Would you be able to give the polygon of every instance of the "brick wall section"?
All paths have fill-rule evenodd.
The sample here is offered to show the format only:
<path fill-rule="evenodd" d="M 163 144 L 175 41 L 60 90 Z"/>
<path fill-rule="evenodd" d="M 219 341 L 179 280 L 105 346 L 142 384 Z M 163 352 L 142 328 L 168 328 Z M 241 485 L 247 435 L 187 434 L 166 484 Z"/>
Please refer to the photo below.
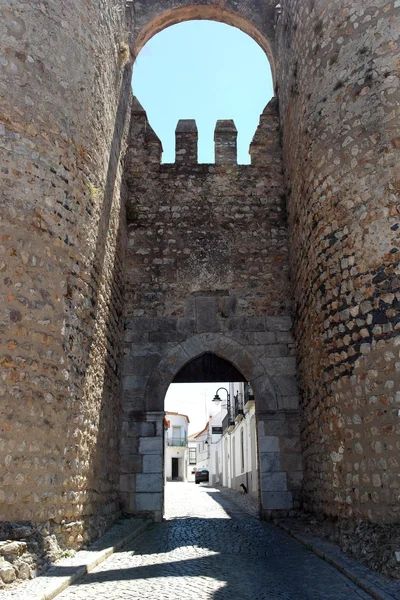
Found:
<path fill-rule="evenodd" d="M 288 273 L 288 248 L 285 201 L 280 148 L 275 146 L 269 167 L 257 166 L 193 164 L 148 165 L 146 169 L 139 167 L 145 150 L 129 148 L 126 176 L 130 186 L 128 235 L 126 308 L 128 317 L 182 317 L 194 307 L 195 297 L 206 293 L 219 298 L 226 298 L 227 306 L 222 303 L 219 310 L 222 321 L 229 316 L 239 317 L 289 315 L 291 306 Z M 144 111 L 141 116 L 134 115 L 139 129 L 143 128 Z M 133 145 L 140 138 L 132 124 Z"/>
<path fill-rule="evenodd" d="M 399 109 L 400 2 L 384 0 L 370 3 L 345 0 L 329 3 L 324 0 L 282 0 L 282 17 L 277 28 L 280 111 L 284 143 L 284 159 L 287 183 L 291 248 L 290 254 L 296 305 L 296 334 L 299 345 L 299 373 L 303 395 L 303 423 L 302 430 L 305 466 L 305 504 L 308 509 L 337 516 L 389 521 L 399 519 L 400 347 L 400 258 Z"/>
<path fill-rule="evenodd" d="M 76 546 L 90 537 L 96 537 L 119 511 L 116 487 L 119 461 L 117 445 L 120 398 L 120 353 L 121 275 L 125 234 L 120 156 L 126 134 L 125 119 L 130 100 L 130 76 L 129 53 L 121 51 L 121 42 L 130 42 L 124 2 L 86 2 L 61 3 L 9 2 L 0 6 L 2 32 L 1 135 L 2 192 L 0 254 L 1 291 L 0 296 L 0 382 L 1 411 L 0 426 L 0 520 L 45 522 L 50 520 L 61 541 Z"/>

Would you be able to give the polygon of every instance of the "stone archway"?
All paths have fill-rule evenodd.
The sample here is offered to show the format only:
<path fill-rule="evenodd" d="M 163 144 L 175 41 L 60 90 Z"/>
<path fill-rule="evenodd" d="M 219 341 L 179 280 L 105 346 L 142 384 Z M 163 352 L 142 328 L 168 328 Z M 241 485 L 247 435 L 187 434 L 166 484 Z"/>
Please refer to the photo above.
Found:
<path fill-rule="evenodd" d="M 166 351 L 148 377 L 142 400 L 143 411 L 140 415 L 136 410 L 124 423 L 125 432 L 128 436 L 126 444 L 130 446 L 132 453 L 130 458 L 122 458 L 122 468 L 127 467 L 130 460 L 132 473 L 121 474 L 121 494 L 125 510 L 136 514 L 149 513 L 157 520 L 162 518 L 163 506 L 163 445 L 164 399 L 169 386 L 182 368 L 202 354 L 210 352 L 232 363 L 251 384 L 255 395 L 258 432 L 258 447 L 261 515 L 267 519 L 273 514 L 289 511 L 296 505 L 301 484 L 301 459 L 299 435 L 299 419 L 297 406 L 288 407 L 288 397 L 282 387 L 282 381 L 285 377 L 285 366 L 279 369 L 278 363 L 262 360 L 244 344 L 227 335 L 212 332 L 190 336 Z M 290 387 L 290 375 L 286 375 Z"/>
<path fill-rule="evenodd" d="M 274 24 L 276 0 L 266 0 L 261 8 L 259 1 L 249 2 L 245 7 L 237 5 L 241 3 L 228 0 L 221 2 L 193 2 L 186 0 L 164 0 L 163 2 L 149 3 L 135 3 L 135 39 L 134 56 L 136 57 L 145 44 L 154 36 L 170 26 L 190 20 L 209 20 L 219 22 L 236 27 L 254 39 L 266 53 L 270 63 L 274 82 L 276 81 L 275 48 L 274 40 L 275 34 Z"/>
<path fill-rule="evenodd" d="M 278 409 L 278 393 L 270 379 L 270 375 L 260 361 L 242 344 L 227 336 L 215 333 L 203 333 L 189 338 L 176 345 L 160 362 L 157 368 L 151 376 L 147 385 L 145 395 L 146 410 L 150 412 L 155 411 L 163 411 L 165 395 L 174 378 L 186 364 L 208 351 L 232 363 L 251 384 L 259 403 L 260 409 L 273 411 Z"/>

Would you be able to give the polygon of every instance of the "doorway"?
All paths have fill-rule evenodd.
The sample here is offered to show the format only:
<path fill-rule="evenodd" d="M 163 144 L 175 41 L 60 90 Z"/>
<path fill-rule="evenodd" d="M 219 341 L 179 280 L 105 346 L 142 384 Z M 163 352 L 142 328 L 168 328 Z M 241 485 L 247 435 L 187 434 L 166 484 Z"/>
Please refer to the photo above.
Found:
<path fill-rule="evenodd" d="M 176 482 L 179 478 L 179 458 L 174 458 L 173 456 L 172 461 L 172 478 L 173 482 L 175 480 Z"/>

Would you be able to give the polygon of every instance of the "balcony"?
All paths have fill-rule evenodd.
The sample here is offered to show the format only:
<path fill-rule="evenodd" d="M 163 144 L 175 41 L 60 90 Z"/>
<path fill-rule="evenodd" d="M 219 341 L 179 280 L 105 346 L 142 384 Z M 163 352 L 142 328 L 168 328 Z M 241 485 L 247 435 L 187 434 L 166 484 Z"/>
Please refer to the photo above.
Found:
<path fill-rule="evenodd" d="M 188 443 L 187 439 L 185 438 L 171 438 L 167 437 L 166 441 L 166 445 L 169 447 L 187 447 Z"/>

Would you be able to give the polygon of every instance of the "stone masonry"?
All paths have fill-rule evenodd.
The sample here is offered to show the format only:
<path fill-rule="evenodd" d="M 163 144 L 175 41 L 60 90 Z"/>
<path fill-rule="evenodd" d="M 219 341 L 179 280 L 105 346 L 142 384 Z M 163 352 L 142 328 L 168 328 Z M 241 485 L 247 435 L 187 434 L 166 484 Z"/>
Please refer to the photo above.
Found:
<path fill-rule="evenodd" d="M 120 513 L 150 511 L 158 519 L 162 509 L 161 465 L 163 400 L 167 387 L 185 363 L 209 351 L 233 363 L 253 385 L 257 403 L 262 511 L 266 518 L 276 509 L 288 510 L 303 500 L 307 510 L 342 518 L 391 523 L 399 519 L 400 381 L 400 205 L 399 152 L 400 0 L 280 0 L 172 0 L 142 2 L 121 0 L 1 1 L 0 106 L 1 190 L 0 213 L 0 521 L 18 524 L 33 522 L 65 546 L 77 547 L 100 534 Z M 179 123 L 176 164 L 160 165 L 161 146 L 141 107 L 131 98 L 132 61 L 144 43 L 165 27 L 191 19 L 213 19 L 241 28 L 260 44 L 270 60 L 277 98 L 266 108 L 251 147 L 252 166 L 235 165 L 235 129 L 232 121 L 219 122 L 216 131 L 216 165 L 197 165 L 195 123 Z"/>
<path fill-rule="evenodd" d="M 168 387 L 182 366 L 206 352 L 212 352 L 232 362 L 251 383 L 256 394 L 260 445 L 262 509 L 266 517 L 274 510 L 288 510 L 299 504 L 301 469 L 295 353 L 291 327 L 291 305 L 288 272 L 288 245 L 281 149 L 279 143 L 279 125 L 276 100 L 271 101 L 261 118 L 254 145 L 251 149 L 253 165 L 237 166 L 237 131 L 233 121 L 217 121 L 215 133 L 216 164 L 197 164 L 197 128 L 194 121 L 182 121 L 177 125 L 176 162 L 170 166 L 160 164 L 162 148 L 148 122 L 145 112 L 135 98 L 133 105 L 126 168 L 126 177 L 129 189 L 127 209 L 128 221 L 125 298 L 126 316 L 123 413 L 121 449 L 121 490 L 124 509 L 134 513 L 156 508 L 161 515 L 163 482 L 162 463 L 164 398 Z"/>
<path fill-rule="evenodd" d="M 291 247 L 291 268 L 295 301 L 295 331 L 299 349 L 299 374 L 302 390 L 302 431 L 305 473 L 305 507 L 337 516 L 389 521 L 399 520 L 400 506 L 399 456 L 400 444 L 400 255 L 399 113 L 400 3 L 383 0 L 368 2 L 284 1 L 277 29 L 280 83 L 280 99 Z"/>
<path fill-rule="evenodd" d="M 99 535 L 119 513 L 118 489 L 120 380 L 122 313 L 122 269 L 125 241 L 124 189 L 120 157 L 127 131 L 131 73 L 120 50 L 130 41 L 131 23 L 118 2 L 18 3 L 1 2 L 1 116 L 0 135 L 2 179 L 0 257 L 1 342 L 0 376 L 0 520 L 5 521 L 31 521 L 48 524 L 63 545 L 77 546 Z M 102 30 L 102 35 L 91 35 L 84 24 L 90 23 L 94 33 Z"/>

